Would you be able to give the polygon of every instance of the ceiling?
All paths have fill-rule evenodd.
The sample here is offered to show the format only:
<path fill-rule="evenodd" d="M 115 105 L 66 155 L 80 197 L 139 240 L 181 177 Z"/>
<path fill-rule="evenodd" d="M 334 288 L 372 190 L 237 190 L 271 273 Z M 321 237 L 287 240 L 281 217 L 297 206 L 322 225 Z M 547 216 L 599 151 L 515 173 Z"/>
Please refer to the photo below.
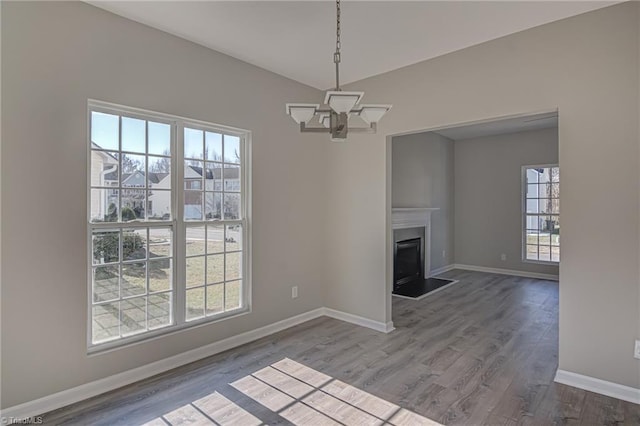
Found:
<path fill-rule="evenodd" d="M 557 112 L 549 112 L 532 115 L 514 117 L 454 127 L 433 132 L 453 140 L 460 140 L 520 132 L 552 128 L 558 126 L 558 116 Z"/>
<path fill-rule="evenodd" d="M 346 1 L 342 3 L 342 48 L 341 83 L 349 83 L 540 25 L 610 5 L 620 1 Z M 319 89 L 324 90 L 334 86 L 333 52 L 335 48 L 335 3 L 330 1 L 226 1 L 88 1 L 94 5 L 125 17 L 170 33 Z"/>

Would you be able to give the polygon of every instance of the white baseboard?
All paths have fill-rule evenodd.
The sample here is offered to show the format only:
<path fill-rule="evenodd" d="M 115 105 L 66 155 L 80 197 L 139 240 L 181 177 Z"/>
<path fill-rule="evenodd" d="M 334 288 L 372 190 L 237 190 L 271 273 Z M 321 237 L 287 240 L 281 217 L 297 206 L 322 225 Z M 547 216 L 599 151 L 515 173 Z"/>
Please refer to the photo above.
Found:
<path fill-rule="evenodd" d="M 31 401 L 1 410 L 0 415 L 5 418 L 23 419 L 55 410 L 153 376 L 224 351 L 240 346 L 319 317 L 326 316 L 386 333 L 394 330 L 392 321 L 386 324 L 332 309 L 321 307 L 265 326 L 164 359 L 136 368 Z"/>
<path fill-rule="evenodd" d="M 449 271 L 455 269 L 456 265 L 455 264 L 450 264 L 440 268 L 432 269 L 429 275 L 430 277 L 434 277 L 438 275 Z"/>
<path fill-rule="evenodd" d="M 637 404 L 640 404 L 640 389 L 614 383 L 568 371 L 558 369 L 554 381 L 559 383 L 615 398 Z"/>
<path fill-rule="evenodd" d="M 41 414 L 81 401 L 164 372 L 256 340 L 324 315 L 324 308 L 318 308 L 311 311 L 253 330 L 161 360 L 136 368 L 66 390 L 2 410 L 2 417 L 24 418 Z"/>
<path fill-rule="evenodd" d="M 376 321 L 370 319 L 336 310 L 329 308 L 323 308 L 326 316 L 368 328 L 381 332 L 385 333 L 389 333 L 395 329 L 392 322 L 385 323 Z"/>
<path fill-rule="evenodd" d="M 473 271 L 516 276 L 539 279 L 556 281 L 560 280 L 558 275 L 539 273 L 514 270 L 488 267 L 471 265 L 459 264 L 455 264 L 453 269 L 459 269 Z"/>

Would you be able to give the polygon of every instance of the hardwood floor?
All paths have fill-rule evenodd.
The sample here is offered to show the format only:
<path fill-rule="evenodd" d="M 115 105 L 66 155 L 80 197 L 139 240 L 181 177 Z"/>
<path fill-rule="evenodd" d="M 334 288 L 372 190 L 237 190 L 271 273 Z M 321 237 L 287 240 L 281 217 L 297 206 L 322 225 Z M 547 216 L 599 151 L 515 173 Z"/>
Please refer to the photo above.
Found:
<path fill-rule="evenodd" d="M 89 400 L 46 414 L 45 424 L 139 425 L 222 424 L 250 425 L 257 424 L 357 424 L 377 423 L 417 425 L 430 423 L 474 425 L 533 424 L 640 425 L 640 406 L 554 383 L 558 346 L 558 283 L 467 271 L 451 271 L 443 276 L 461 281 L 422 300 L 393 299 L 394 332 L 384 334 L 329 318 L 317 319 L 246 345 Z"/>

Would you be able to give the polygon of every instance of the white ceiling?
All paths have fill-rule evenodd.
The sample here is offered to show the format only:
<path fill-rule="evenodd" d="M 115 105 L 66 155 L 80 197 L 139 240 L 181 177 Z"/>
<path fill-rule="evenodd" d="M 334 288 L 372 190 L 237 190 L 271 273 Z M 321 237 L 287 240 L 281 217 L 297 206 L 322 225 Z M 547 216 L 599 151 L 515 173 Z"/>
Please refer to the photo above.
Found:
<path fill-rule="evenodd" d="M 610 5 L 620 1 L 357 1 L 342 2 L 342 48 L 341 83 L 349 83 L 540 25 Z M 335 48 L 335 3 L 331 1 L 226 1 L 88 1 L 93 5 L 197 43 L 311 86 L 324 90 L 334 86 L 333 52 Z"/>
<path fill-rule="evenodd" d="M 435 131 L 434 132 L 453 140 L 460 140 L 490 136 L 512 133 L 550 128 L 558 126 L 558 115 L 556 111 L 549 113 L 543 113 L 525 116 L 514 117 L 466 125 Z"/>

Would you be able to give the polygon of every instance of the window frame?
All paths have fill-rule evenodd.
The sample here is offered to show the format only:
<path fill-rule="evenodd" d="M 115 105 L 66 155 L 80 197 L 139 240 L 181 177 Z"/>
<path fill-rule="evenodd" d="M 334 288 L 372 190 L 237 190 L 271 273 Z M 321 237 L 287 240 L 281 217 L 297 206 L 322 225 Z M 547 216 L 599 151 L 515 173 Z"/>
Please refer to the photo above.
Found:
<path fill-rule="evenodd" d="M 86 242 L 87 288 L 87 328 L 86 332 L 87 354 L 102 353 L 160 338 L 187 329 L 191 329 L 252 313 L 252 282 L 251 253 L 252 249 L 251 226 L 251 149 L 252 135 L 251 131 L 153 111 L 111 103 L 93 99 L 87 99 L 87 125 L 86 129 L 87 145 L 86 217 L 87 235 Z M 167 227 L 172 229 L 172 316 L 170 325 L 154 330 L 93 344 L 92 338 L 93 322 L 93 266 L 92 235 L 95 229 L 151 229 L 155 227 Z M 171 170 L 171 220 L 143 220 L 127 222 L 91 222 L 91 161 L 92 147 L 91 128 L 92 111 L 170 124 Z M 225 226 L 232 223 L 240 224 L 242 228 L 242 255 L 241 304 L 240 308 L 192 320 L 186 321 L 186 226 L 198 224 Z M 200 221 L 184 220 L 184 127 L 214 132 L 238 137 L 240 141 L 240 219 L 232 220 L 218 219 L 208 220 L 204 218 Z M 117 265 L 123 264 L 121 259 Z"/>
<path fill-rule="evenodd" d="M 546 265 L 559 266 L 560 261 L 532 259 L 527 259 L 527 216 L 532 214 L 527 213 L 527 169 L 552 168 L 559 168 L 559 163 L 551 163 L 547 164 L 521 165 L 521 236 L 521 258 L 522 262 L 526 263 Z M 560 213 L 550 213 L 546 214 L 537 214 L 544 216 L 555 216 L 560 217 Z M 559 244 L 558 246 L 560 251 L 561 244 Z M 558 180 L 559 185 L 562 180 Z M 541 247 L 538 242 L 538 247 Z"/>

